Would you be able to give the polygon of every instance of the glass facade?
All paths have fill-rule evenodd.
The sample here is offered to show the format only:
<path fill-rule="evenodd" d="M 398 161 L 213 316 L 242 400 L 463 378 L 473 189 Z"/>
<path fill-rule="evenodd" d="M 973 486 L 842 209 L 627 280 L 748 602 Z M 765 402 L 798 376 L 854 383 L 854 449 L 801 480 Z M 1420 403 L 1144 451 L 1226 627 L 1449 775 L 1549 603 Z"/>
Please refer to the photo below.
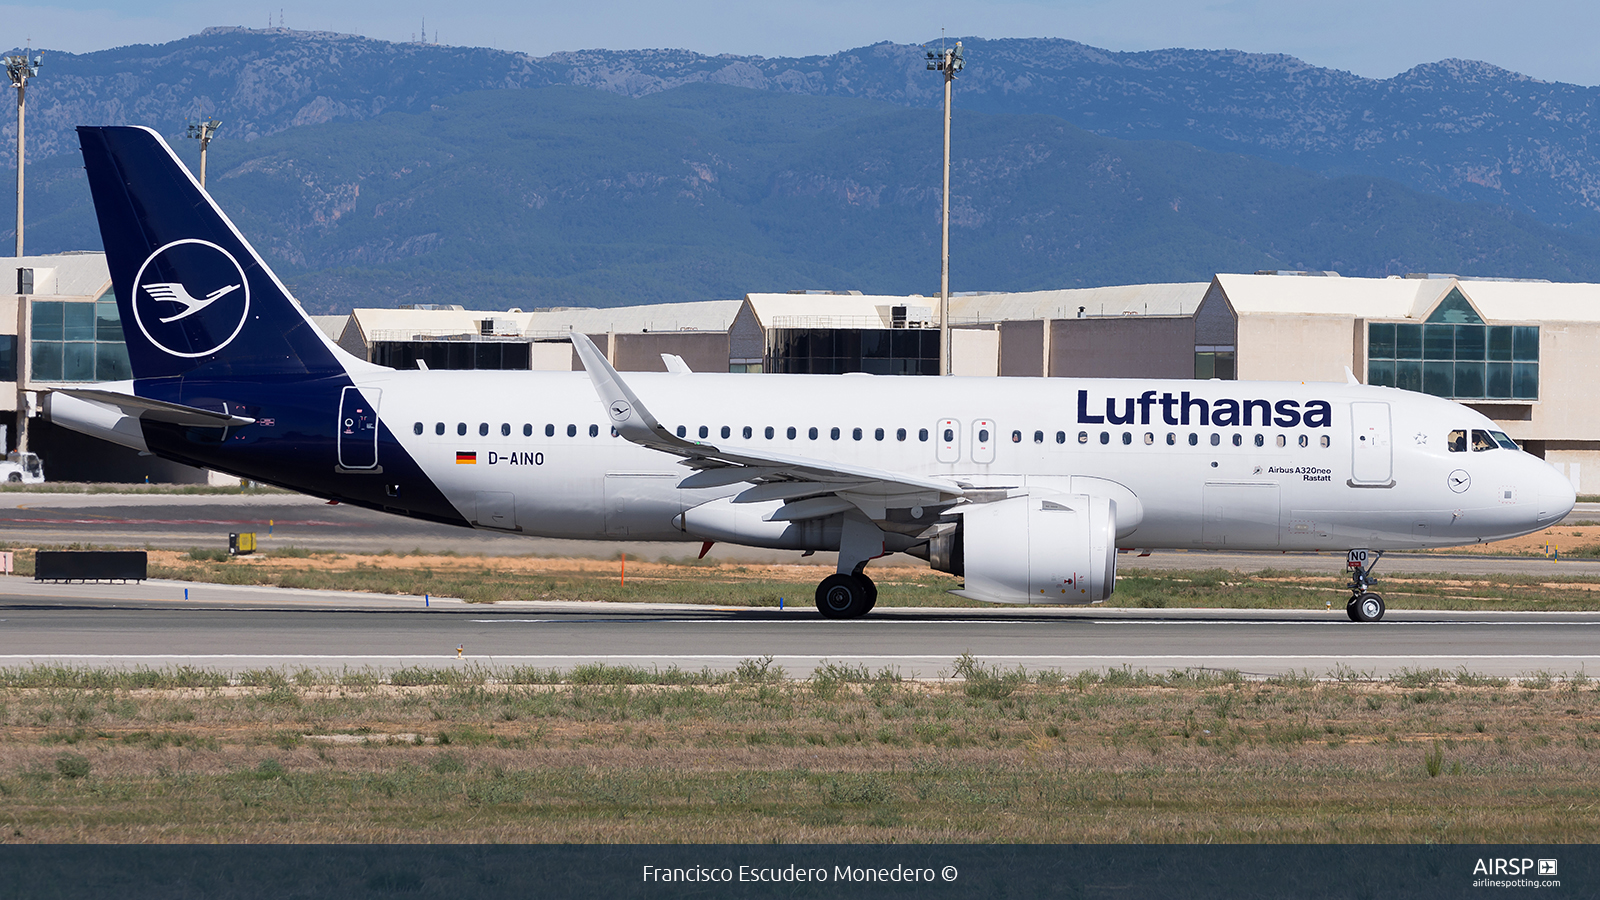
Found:
<path fill-rule="evenodd" d="M 1371 322 L 1368 326 L 1368 383 L 1405 389 L 1460 400 L 1537 400 L 1539 387 L 1539 326 L 1486 325 L 1456 289 L 1452 291 L 1424 324 Z"/>
<path fill-rule="evenodd" d="M 531 345 L 523 341 L 425 341 L 375 342 L 372 347 L 372 362 L 397 369 L 417 369 L 419 359 L 431 370 L 528 370 L 531 364 Z"/>
<path fill-rule="evenodd" d="M 1230 350 L 1224 351 L 1196 351 L 1194 362 L 1194 378 L 1203 380 L 1215 378 L 1225 380 L 1236 380 L 1235 351 Z"/>
<path fill-rule="evenodd" d="M 0 335 L 0 380 L 15 381 L 17 376 L 17 338 L 13 335 Z"/>
<path fill-rule="evenodd" d="M 109 294 L 95 301 L 33 301 L 31 305 L 30 344 L 32 380 L 44 382 L 91 382 L 124 380 L 132 377 L 126 348 L 115 299 Z"/>
<path fill-rule="evenodd" d="M 777 328 L 770 332 L 767 361 L 764 371 L 787 374 L 840 374 L 858 372 L 886 375 L 939 375 L 939 332 L 933 329 Z"/>

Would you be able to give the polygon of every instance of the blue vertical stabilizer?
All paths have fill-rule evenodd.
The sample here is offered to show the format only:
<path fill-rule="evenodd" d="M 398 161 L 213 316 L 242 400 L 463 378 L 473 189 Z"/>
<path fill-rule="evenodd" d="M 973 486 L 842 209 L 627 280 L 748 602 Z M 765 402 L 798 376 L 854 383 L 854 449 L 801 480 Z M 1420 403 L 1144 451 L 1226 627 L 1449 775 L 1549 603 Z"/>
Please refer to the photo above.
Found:
<path fill-rule="evenodd" d="M 208 380 L 313 378 L 344 375 L 349 361 L 314 327 L 287 290 L 155 131 L 144 127 L 83 127 L 78 132 L 134 376 L 139 380 L 180 377 Z"/>

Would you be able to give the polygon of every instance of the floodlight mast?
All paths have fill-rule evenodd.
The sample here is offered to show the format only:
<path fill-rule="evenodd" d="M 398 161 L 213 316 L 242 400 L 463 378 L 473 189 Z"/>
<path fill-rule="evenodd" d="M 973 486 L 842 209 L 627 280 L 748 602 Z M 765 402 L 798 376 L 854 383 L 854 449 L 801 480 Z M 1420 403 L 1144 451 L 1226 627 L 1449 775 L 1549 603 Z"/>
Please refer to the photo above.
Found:
<path fill-rule="evenodd" d="M 219 119 L 209 118 L 205 121 L 200 123 L 190 123 L 187 127 L 186 137 L 198 140 L 200 144 L 200 163 L 199 182 L 203 188 L 206 183 L 207 159 L 207 152 L 209 144 L 222 123 Z"/>
<path fill-rule="evenodd" d="M 12 84 L 17 91 L 18 128 L 17 132 L 16 235 L 16 246 L 15 255 L 20 259 L 24 254 L 24 175 L 25 153 L 25 100 L 27 81 L 37 76 L 42 57 L 25 53 L 3 57 L 3 61 Z"/>
<path fill-rule="evenodd" d="M 952 86 L 955 76 L 964 66 L 962 44 L 959 40 L 952 49 L 942 49 L 938 52 L 929 51 L 926 55 L 928 71 L 942 71 L 944 78 L 943 182 L 940 314 L 940 376 L 951 375 L 951 359 L 949 309 L 949 224 L 951 108 Z"/>

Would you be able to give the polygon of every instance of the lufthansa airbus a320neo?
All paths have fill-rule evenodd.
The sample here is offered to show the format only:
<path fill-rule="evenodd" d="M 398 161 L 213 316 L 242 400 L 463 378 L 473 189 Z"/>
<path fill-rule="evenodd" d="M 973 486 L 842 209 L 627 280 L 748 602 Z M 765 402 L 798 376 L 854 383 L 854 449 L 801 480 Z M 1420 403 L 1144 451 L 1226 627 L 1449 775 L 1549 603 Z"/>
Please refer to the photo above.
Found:
<path fill-rule="evenodd" d="M 828 618 L 860 617 L 873 607 L 877 592 L 864 568 L 885 553 L 910 553 L 965 579 L 960 595 L 1001 604 L 1085 604 L 1106 599 L 1114 588 L 1117 548 L 1350 551 L 1352 620 L 1377 621 L 1385 605 L 1369 588 L 1371 563 L 1386 549 L 1440 547 L 1503 539 L 1548 527 L 1571 511 L 1575 491 L 1550 465 L 1518 449 L 1489 419 L 1457 403 L 1396 389 L 1334 383 L 773 375 L 672 372 L 618 374 L 585 336 L 572 335 L 585 372 L 394 370 L 353 358 L 316 329 L 277 277 L 154 131 L 137 127 L 82 127 L 81 145 L 134 374 L 133 381 L 54 391 L 46 412 L 57 424 L 159 456 L 386 512 L 468 527 L 561 538 L 718 541 L 768 548 L 838 551 L 838 568 L 817 587 L 816 606 Z"/>

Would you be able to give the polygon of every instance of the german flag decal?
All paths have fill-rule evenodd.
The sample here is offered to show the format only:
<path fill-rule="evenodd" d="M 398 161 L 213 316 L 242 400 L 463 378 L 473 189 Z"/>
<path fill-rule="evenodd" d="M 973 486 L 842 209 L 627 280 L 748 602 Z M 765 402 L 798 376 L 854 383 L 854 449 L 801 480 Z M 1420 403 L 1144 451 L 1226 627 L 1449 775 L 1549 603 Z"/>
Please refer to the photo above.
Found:
<path fill-rule="evenodd" d="M 477 455 L 475 451 L 458 451 L 456 454 L 456 464 L 476 464 L 477 459 Z"/>

